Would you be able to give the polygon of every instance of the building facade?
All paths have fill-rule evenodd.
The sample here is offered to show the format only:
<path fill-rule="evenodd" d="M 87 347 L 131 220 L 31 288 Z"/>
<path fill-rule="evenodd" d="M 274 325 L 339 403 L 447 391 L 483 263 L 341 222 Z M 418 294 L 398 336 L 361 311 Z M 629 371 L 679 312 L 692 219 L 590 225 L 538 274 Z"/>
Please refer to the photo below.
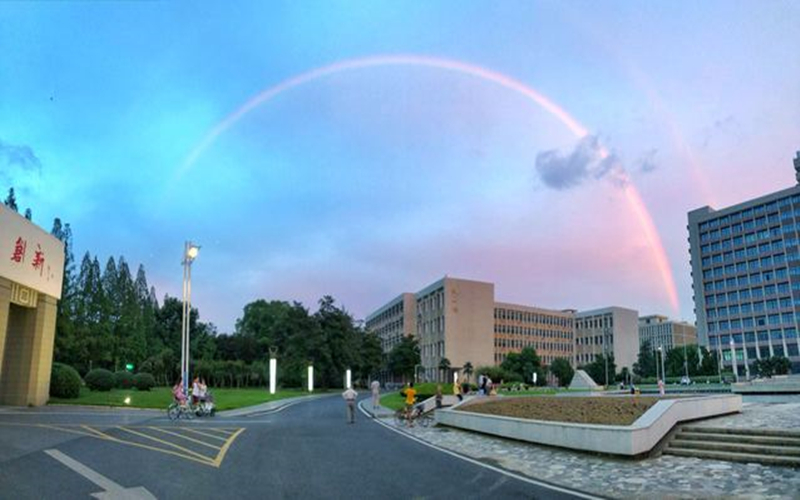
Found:
<path fill-rule="evenodd" d="M 383 351 L 388 352 L 401 341 L 402 337 L 416 334 L 417 305 L 415 296 L 411 293 L 403 293 L 371 314 L 366 318 L 365 325 L 367 329 L 373 332 L 380 338 Z"/>
<path fill-rule="evenodd" d="M 513 352 L 517 353 L 526 347 L 533 347 L 539 355 L 543 365 L 549 365 L 555 358 L 564 358 L 571 361 L 573 357 L 575 328 L 575 314 L 572 310 L 559 311 L 506 303 L 495 303 L 494 310 L 494 364 L 499 365 L 505 360 L 508 354 Z"/>
<path fill-rule="evenodd" d="M 597 355 L 613 354 L 615 363 L 618 370 L 626 367 L 630 370 L 637 359 L 639 347 L 638 311 L 615 306 L 599 309 L 577 312 L 575 322 L 575 342 L 573 364 L 578 366 L 593 362 Z"/>
<path fill-rule="evenodd" d="M 707 206 L 688 212 L 688 224 L 694 299 L 699 342 L 718 354 L 725 366 L 732 366 L 735 360 L 739 372 L 755 360 L 772 356 L 787 356 L 797 371 L 799 363 L 797 314 L 800 308 L 800 185 L 716 211 Z"/>
<path fill-rule="evenodd" d="M 649 343 L 651 350 L 655 351 L 658 347 L 662 347 L 666 351 L 678 346 L 693 345 L 697 345 L 697 328 L 686 322 L 670 320 L 668 317 L 660 315 L 650 315 L 639 318 L 639 345 L 642 346 L 645 342 Z"/>

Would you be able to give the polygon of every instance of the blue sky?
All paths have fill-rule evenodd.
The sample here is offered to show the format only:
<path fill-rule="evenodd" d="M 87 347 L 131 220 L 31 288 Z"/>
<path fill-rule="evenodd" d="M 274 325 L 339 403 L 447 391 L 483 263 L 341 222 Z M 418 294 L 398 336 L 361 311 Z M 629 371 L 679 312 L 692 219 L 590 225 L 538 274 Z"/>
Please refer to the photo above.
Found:
<path fill-rule="evenodd" d="M 686 211 L 704 205 L 723 206 L 793 184 L 791 157 L 800 146 L 800 32 L 796 27 L 800 6 L 794 2 L 523 2 L 474 2 L 239 2 L 235 4 L 195 2 L 0 3 L 0 190 L 16 185 L 21 206 L 34 208 L 34 220 L 49 229 L 54 215 L 72 223 L 78 254 L 123 255 L 134 264 L 143 263 L 159 293 L 180 294 L 180 254 L 185 238 L 204 245 L 194 271 L 194 295 L 203 317 L 229 332 L 245 303 L 258 298 L 300 300 L 311 306 L 323 294 L 332 294 L 360 318 L 401 291 L 414 291 L 445 274 L 496 282 L 498 299 L 556 308 L 592 308 L 613 304 L 693 319 L 686 235 Z M 187 173 L 177 174 L 189 154 L 218 123 L 259 92 L 306 71 L 348 59 L 400 54 L 456 60 L 509 76 L 542 93 L 587 128 L 637 188 L 661 237 L 680 301 L 677 310 L 671 303 L 652 252 L 621 188 L 601 173 L 601 162 L 571 154 L 582 144 L 557 118 L 519 95 L 485 80 L 429 67 L 389 66 L 342 71 L 287 90 L 243 117 L 208 147 Z M 542 159 L 555 158 L 552 183 L 543 182 Z M 25 150 L 35 155 L 24 161 L 12 153 Z"/>

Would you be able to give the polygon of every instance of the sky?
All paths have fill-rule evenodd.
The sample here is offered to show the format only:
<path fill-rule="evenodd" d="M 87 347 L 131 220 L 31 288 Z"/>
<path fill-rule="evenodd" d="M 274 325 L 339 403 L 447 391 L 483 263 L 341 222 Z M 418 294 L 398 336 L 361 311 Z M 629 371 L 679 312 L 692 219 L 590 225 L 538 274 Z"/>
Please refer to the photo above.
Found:
<path fill-rule="evenodd" d="M 624 2 L 449 2 L 266 1 L 260 2 L 1 2 L 0 20 L 0 192 L 14 185 L 21 209 L 32 208 L 34 221 L 49 230 L 54 216 L 72 224 L 76 255 L 124 256 L 133 267 L 143 264 L 159 295 L 181 296 L 183 241 L 190 240 L 203 246 L 193 266 L 193 300 L 202 318 L 231 333 L 244 305 L 256 299 L 300 301 L 313 310 L 320 296 L 331 295 L 359 319 L 404 291 L 414 292 L 445 275 L 494 282 L 496 300 L 557 309 L 588 309 L 616 305 L 694 322 L 686 212 L 707 205 L 719 208 L 794 185 L 793 157 L 800 146 L 800 4 L 792 1 Z"/>

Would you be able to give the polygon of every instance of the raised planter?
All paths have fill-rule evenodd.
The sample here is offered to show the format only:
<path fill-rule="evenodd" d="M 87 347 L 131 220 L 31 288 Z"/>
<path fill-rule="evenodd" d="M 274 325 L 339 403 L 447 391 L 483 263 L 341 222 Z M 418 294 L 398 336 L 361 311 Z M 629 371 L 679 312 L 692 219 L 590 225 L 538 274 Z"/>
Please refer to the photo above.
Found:
<path fill-rule="evenodd" d="M 649 452 L 679 422 L 687 421 L 740 412 L 742 404 L 741 396 L 731 394 L 659 400 L 630 426 L 620 426 L 570 423 L 535 420 L 482 414 L 469 412 L 467 404 L 482 404 L 478 401 L 467 401 L 452 408 L 436 411 L 436 417 L 438 424 L 529 442 L 586 451 L 627 456 L 636 456 Z"/>

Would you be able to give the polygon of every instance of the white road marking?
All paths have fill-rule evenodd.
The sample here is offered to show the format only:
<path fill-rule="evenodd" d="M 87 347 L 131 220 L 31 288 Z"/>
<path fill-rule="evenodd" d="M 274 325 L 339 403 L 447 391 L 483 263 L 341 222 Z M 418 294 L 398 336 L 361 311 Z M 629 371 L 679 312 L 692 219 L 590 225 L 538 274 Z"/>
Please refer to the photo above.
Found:
<path fill-rule="evenodd" d="M 603 497 L 594 496 L 590 494 L 583 492 L 560 487 L 549 483 L 543 482 L 524 476 L 487 464 L 428 442 L 406 432 L 397 429 L 386 423 L 382 422 L 380 418 L 372 418 L 371 414 L 363 408 L 363 399 L 358 405 L 361 412 L 375 422 L 394 432 L 428 447 L 478 466 L 483 467 L 512 478 L 538 486 L 588 500 L 602 500 Z"/>
<path fill-rule="evenodd" d="M 100 499 L 131 500 L 154 500 L 157 498 L 143 487 L 125 488 L 88 467 L 55 449 L 44 450 L 48 455 L 57 460 L 67 467 L 71 469 L 104 490 L 104 491 L 92 494 L 93 497 Z"/>

